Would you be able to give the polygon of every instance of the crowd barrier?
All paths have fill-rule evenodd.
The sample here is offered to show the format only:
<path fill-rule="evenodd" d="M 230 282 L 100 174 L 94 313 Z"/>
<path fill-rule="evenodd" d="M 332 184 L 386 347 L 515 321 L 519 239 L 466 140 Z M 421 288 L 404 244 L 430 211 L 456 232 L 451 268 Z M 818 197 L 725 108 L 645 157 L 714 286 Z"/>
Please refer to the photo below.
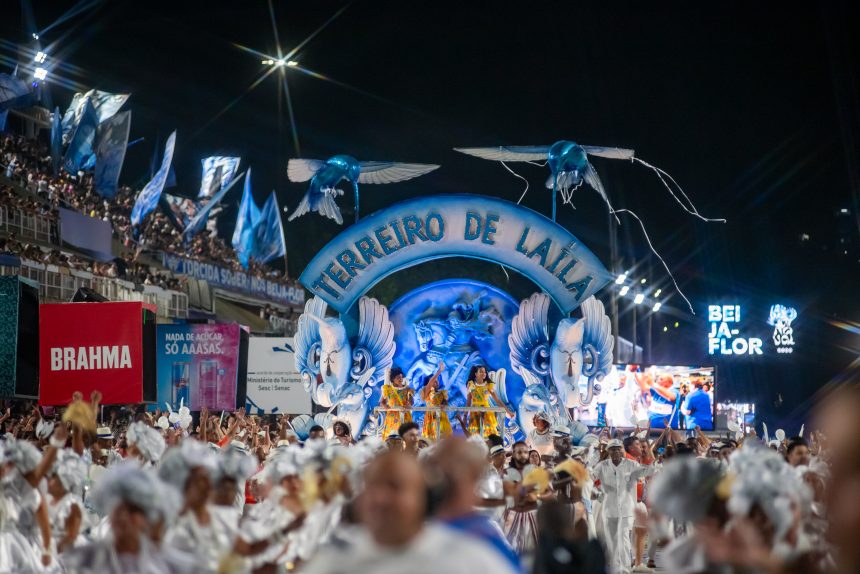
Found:
<path fill-rule="evenodd" d="M 17 240 L 32 240 L 48 244 L 61 245 L 59 227 L 56 220 L 47 216 L 32 213 L 8 206 L 0 206 L 0 231 L 9 234 L 15 233 Z"/>
<path fill-rule="evenodd" d="M 462 407 L 445 406 L 441 407 L 378 407 L 374 408 L 374 414 L 392 412 L 408 413 L 419 412 L 427 412 L 464 413 L 468 414 L 477 413 L 484 413 L 488 412 L 496 414 L 497 426 L 494 433 L 501 437 L 504 437 L 504 430 L 506 409 L 499 407 Z M 479 421 L 479 435 L 484 435 L 483 421 Z M 439 426 L 441 423 L 441 416 L 437 420 L 436 436 L 439 436 Z M 379 437 L 384 439 L 387 437 Z"/>
<path fill-rule="evenodd" d="M 184 293 L 165 289 L 155 286 L 145 285 L 139 286 L 134 283 L 120 279 L 95 275 L 89 272 L 21 259 L 19 265 L 0 264 L 0 275 L 18 275 L 38 283 L 40 302 L 68 302 L 79 288 L 88 288 L 112 301 L 143 302 L 157 306 L 157 316 L 166 319 L 188 318 L 188 296 Z"/>
<path fill-rule="evenodd" d="M 281 317 L 273 317 L 269 317 L 269 323 L 273 332 L 289 337 L 294 336 L 297 328 L 297 319 L 289 319 Z"/>

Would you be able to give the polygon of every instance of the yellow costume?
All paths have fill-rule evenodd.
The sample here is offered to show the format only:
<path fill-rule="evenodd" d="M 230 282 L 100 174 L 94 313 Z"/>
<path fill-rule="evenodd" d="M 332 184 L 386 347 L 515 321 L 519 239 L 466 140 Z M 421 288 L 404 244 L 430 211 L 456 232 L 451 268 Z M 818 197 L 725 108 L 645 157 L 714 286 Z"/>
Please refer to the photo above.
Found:
<path fill-rule="evenodd" d="M 481 434 L 485 437 L 498 432 L 497 413 L 489 412 L 470 413 L 469 432 L 473 434 Z M 494 383 L 488 381 L 480 385 L 477 384 L 473 381 L 468 381 L 468 391 L 471 398 L 471 407 L 488 407 L 493 406 L 491 403 L 491 394 L 494 390 Z"/>
<path fill-rule="evenodd" d="M 452 434 L 452 430 L 449 418 L 447 413 L 443 411 L 426 411 L 424 417 L 422 431 L 422 436 L 434 440 L 447 437 Z M 428 389 L 426 395 L 426 407 L 440 407 L 446 405 L 448 400 L 447 391 L 443 390 L 436 390 Z"/>
<path fill-rule="evenodd" d="M 413 390 L 407 386 L 397 387 L 389 383 L 385 383 L 382 388 L 382 397 L 386 400 L 388 407 L 408 407 L 412 405 Z M 412 413 L 408 411 L 402 412 L 386 412 L 381 435 L 383 439 L 387 438 L 390 434 L 396 434 L 401 424 L 412 421 Z"/>

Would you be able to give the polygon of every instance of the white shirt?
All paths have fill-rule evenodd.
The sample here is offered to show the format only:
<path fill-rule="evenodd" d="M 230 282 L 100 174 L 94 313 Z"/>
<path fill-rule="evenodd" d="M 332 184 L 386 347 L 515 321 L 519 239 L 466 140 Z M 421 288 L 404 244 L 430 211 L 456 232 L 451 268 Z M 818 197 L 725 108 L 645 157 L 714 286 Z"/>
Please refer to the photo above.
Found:
<path fill-rule="evenodd" d="M 394 549 L 377 545 L 365 530 L 360 533 L 355 544 L 344 547 L 329 547 L 318 553 L 302 570 L 302 574 L 352 574 L 357 572 L 379 574 L 440 574 L 473 574 L 477 572 L 491 572 L 495 574 L 516 574 L 516 570 L 497 550 L 484 541 L 439 524 L 427 524 L 417 536 L 406 546 Z"/>
<path fill-rule="evenodd" d="M 537 467 L 533 466 L 535 465 L 528 464 L 520 471 L 512 467 L 505 468 L 504 481 L 509 482 L 514 482 L 519 483 L 523 481 L 524 477 Z"/>
<path fill-rule="evenodd" d="M 543 433 L 538 432 L 537 427 L 528 432 L 527 441 L 531 448 L 538 451 L 542 456 L 552 454 L 554 450 L 553 443 L 553 438 L 549 428 Z"/>
<path fill-rule="evenodd" d="M 595 481 L 600 480 L 600 488 L 605 494 L 602 507 L 605 518 L 618 518 L 633 517 L 636 503 L 636 489 L 638 479 L 655 473 L 657 469 L 654 465 L 642 465 L 637 462 L 624 458 L 617 466 L 608 458 L 596 465 L 592 470 L 592 475 Z"/>

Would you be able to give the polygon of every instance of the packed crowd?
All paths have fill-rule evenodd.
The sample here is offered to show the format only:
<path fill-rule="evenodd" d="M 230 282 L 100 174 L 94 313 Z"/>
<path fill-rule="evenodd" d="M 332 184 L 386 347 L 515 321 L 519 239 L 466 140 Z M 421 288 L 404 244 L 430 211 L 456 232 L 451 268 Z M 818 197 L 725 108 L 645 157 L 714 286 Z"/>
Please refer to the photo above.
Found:
<path fill-rule="evenodd" d="M 166 252 L 218 264 L 234 271 L 242 271 L 272 280 L 286 280 L 281 272 L 252 260 L 248 271 L 242 268 L 232 247 L 214 233 L 198 233 L 188 242 L 183 242 L 182 231 L 162 210 L 156 210 L 147 217 L 139 230 L 132 227 L 130 218 L 137 192 L 130 187 L 120 186 L 114 199 L 108 200 L 95 193 L 93 174 L 87 171 L 70 174 L 61 169 L 57 177 L 52 176 L 52 163 L 49 149 L 40 141 L 7 133 L 0 143 L 0 163 L 7 178 L 17 183 L 33 194 L 32 198 L 21 197 L 8 186 L 0 186 L 0 204 L 14 206 L 26 211 L 57 218 L 56 208 L 62 206 L 110 223 L 117 237 L 130 249 L 137 251 Z"/>
<path fill-rule="evenodd" d="M 303 425 L 310 417 L 201 413 L 147 411 L 141 406 L 100 408 L 98 393 L 88 402 L 78 395 L 62 413 L 13 402 L 0 418 L 5 436 L 0 443 L 3 496 L 0 500 L 0 572 L 306 572 L 316 574 L 351 572 L 476 572 L 644 572 L 655 557 L 664 571 L 698 573 L 797 573 L 856 572 L 860 564 L 860 547 L 854 543 L 860 526 L 860 455 L 856 443 L 860 387 L 838 390 L 819 410 L 820 431 L 765 445 L 754 435 L 714 440 L 701 433 L 685 439 L 667 430 L 653 440 L 647 429 L 615 437 L 605 429 L 576 438 L 575 424 L 552 425 L 539 414 L 527 440 L 507 444 L 489 428 L 462 436 L 430 436 L 409 419 L 383 437 L 353 437 L 346 421 L 335 419 L 328 427 Z"/>

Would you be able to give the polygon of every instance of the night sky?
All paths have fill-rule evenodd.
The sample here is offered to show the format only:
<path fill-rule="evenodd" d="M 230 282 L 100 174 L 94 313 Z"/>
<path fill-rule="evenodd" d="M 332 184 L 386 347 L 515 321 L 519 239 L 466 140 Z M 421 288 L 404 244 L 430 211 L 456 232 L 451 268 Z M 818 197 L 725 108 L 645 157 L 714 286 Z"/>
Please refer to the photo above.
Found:
<path fill-rule="evenodd" d="M 860 118 L 856 72 L 857 35 L 849 31 L 848 3 L 813 3 L 801 11 L 779 2 L 423 2 L 353 2 L 294 57 L 302 67 L 335 80 L 327 81 L 286 70 L 302 157 L 323 159 L 340 152 L 367 159 L 441 163 L 437 172 L 406 183 L 362 187 L 362 213 L 370 213 L 402 198 L 441 193 L 479 193 L 517 201 L 524 185 L 499 164 L 457 154 L 452 147 L 548 144 L 563 138 L 586 144 L 635 148 L 638 157 L 671 173 L 705 216 L 728 218 L 727 224 L 701 222 L 681 211 L 651 171 L 638 164 L 598 158 L 593 161 L 615 206 L 635 210 L 697 312 L 691 316 L 633 219 L 624 217 L 619 232 L 621 269 L 641 278 L 673 295 L 652 321 L 654 363 L 714 364 L 706 352 L 705 306 L 714 302 L 738 303 L 758 312 L 778 302 L 794 305 L 801 312 L 795 326 L 798 347 L 792 356 L 717 361 L 724 398 L 756 399 L 771 421 L 799 417 L 807 399 L 858 357 L 859 337 L 834 326 L 834 321 L 859 320 L 860 239 L 858 235 Z M 297 155 L 278 74 L 271 75 L 216 119 L 264 70 L 260 57 L 235 47 L 237 43 L 269 55 L 278 54 L 266 1 L 225 2 L 112 0 L 101 3 L 42 34 L 50 56 L 77 67 L 53 72 L 88 88 L 131 93 L 132 137 L 146 139 L 129 150 L 121 182 L 145 182 L 154 141 L 177 129 L 176 171 L 179 194 L 194 195 L 200 186 L 199 159 L 214 154 L 240 155 L 253 169 L 254 192 L 260 204 L 272 188 L 292 211 L 306 187 L 286 180 L 286 160 Z M 451 261 L 426 265 L 376 289 L 382 299 L 428 278 L 465 275 L 498 283 L 517 297 L 525 297 L 534 287 L 520 276 L 507 280 L 497 266 Z M 609 265 L 607 213 L 598 195 L 583 186 L 574 197 L 576 209 L 561 206 L 559 220 Z M 275 2 L 273 6 L 282 49 L 287 52 L 347 4 L 340 2 Z M 292 276 L 339 230 L 335 223 L 312 214 L 285 225 Z M 542 185 L 548 170 L 522 164 L 512 167 L 532 183 L 523 204 L 549 215 L 550 194 Z M 9 2 L 0 25 L 0 37 L 14 43 L 26 38 L 19 2 Z M 35 2 L 35 23 L 41 31 L 78 2 Z M 64 110 L 74 92 L 54 85 L 49 97 Z M 621 335 L 631 338 L 629 301 L 622 303 Z M 229 196 L 224 229 L 241 195 L 239 188 Z M 646 341 L 647 312 L 639 311 L 639 342 Z M 340 203 L 347 223 L 353 218 L 349 194 Z"/>

